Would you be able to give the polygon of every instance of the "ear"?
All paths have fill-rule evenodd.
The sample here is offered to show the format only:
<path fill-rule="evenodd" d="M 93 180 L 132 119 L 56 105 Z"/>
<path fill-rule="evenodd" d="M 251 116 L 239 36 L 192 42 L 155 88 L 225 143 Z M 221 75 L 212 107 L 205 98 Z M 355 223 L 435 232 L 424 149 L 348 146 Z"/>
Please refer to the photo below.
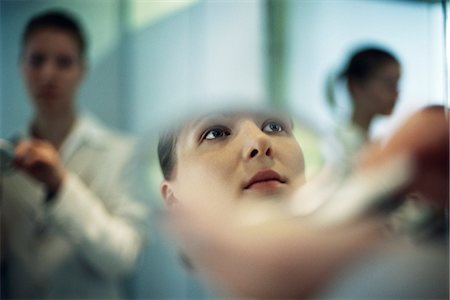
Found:
<path fill-rule="evenodd" d="M 178 204 L 178 200 L 175 195 L 172 187 L 171 183 L 166 180 L 165 180 L 161 183 L 160 187 L 160 191 L 163 198 L 167 206 L 170 208 L 175 205 Z"/>
<path fill-rule="evenodd" d="M 365 87 L 363 87 L 361 82 L 357 80 L 349 80 L 348 83 L 348 87 L 350 94 L 353 98 L 357 98 L 361 97 L 361 93 L 365 90 Z"/>

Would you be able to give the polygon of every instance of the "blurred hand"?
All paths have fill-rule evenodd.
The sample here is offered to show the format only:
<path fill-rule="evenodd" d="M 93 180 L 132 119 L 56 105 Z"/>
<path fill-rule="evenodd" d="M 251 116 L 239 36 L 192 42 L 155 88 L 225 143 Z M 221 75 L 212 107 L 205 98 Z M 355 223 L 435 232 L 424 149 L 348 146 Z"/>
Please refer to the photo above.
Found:
<path fill-rule="evenodd" d="M 247 205 L 232 207 L 223 206 L 218 210 L 218 206 L 210 201 L 201 201 L 179 206 L 169 214 L 169 226 L 190 263 L 199 275 L 215 288 L 231 297 L 288 299 L 312 297 L 326 285 L 341 268 L 354 261 L 361 255 L 377 247 L 382 239 L 382 225 L 375 219 L 328 228 L 316 227 L 303 220 L 280 215 L 251 225 L 243 219 L 259 219 L 255 214 L 266 214 L 265 206 L 264 202 L 255 202 Z M 266 207 L 277 210 L 275 204 Z"/>
<path fill-rule="evenodd" d="M 48 142 L 37 139 L 32 139 L 19 142 L 15 150 L 15 157 L 14 162 L 15 166 L 46 186 L 49 193 L 56 193 L 62 184 L 65 176 L 65 170 L 60 161 L 60 157 L 58 151 Z"/>
<path fill-rule="evenodd" d="M 429 199 L 440 205 L 448 208 L 449 188 L 449 121 L 445 111 L 449 109 L 440 106 L 432 106 L 419 111 L 412 115 L 391 137 L 384 146 L 374 146 L 364 152 L 359 167 L 368 168 L 375 166 L 391 158 L 401 155 L 404 155 L 413 159 L 415 171 L 406 192 L 419 192 Z"/>

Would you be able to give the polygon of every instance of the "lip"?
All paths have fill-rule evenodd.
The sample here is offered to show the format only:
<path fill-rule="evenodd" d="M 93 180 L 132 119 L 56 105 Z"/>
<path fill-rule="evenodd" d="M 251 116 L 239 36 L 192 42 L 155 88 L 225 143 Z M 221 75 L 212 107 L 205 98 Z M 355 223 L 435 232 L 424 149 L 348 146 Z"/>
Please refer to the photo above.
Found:
<path fill-rule="evenodd" d="M 263 170 L 258 172 L 245 184 L 243 189 L 245 190 L 252 189 L 270 189 L 277 188 L 281 185 L 284 185 L 287 181 L 287 179 L 283 177 L 279 174 L 276 172 L 272 170 Z"/>
<path fill-rule="evenodd" d="M 39 96 L 45 98 L 51 98 L 56 97 L 56 96 L 58 92 L 56 88 L 43 88 L 45 89 L 41 89 L 39 93 Z"/>

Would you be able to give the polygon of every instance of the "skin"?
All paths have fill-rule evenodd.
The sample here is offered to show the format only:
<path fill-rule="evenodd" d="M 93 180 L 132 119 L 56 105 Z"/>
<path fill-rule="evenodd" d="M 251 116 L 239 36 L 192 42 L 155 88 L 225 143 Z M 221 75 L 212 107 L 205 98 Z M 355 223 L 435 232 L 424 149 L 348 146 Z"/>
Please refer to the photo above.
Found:
<path fill-rule="evenodd" d="M 38 117 L 43 117 L 47 116 L 51 118 L 69 116 L 74 114 L 74 98 L 84 74 L 84 66 L 82 62 L 76 40 L 69 34 L 63 31 L 55 29 L 44 29 L 33 34 L 28 41 L 25 46 L 21 63 L 21 69 L 25 84 L 35 109 Z"/>
<path fill-rule="evenodd" d="M 219 211 L 210 203 L 180 207 L 172 213 L 169 224 L 184 252 L 188 254 L 199 275 L 216 289 L 233 298 L 310 299 L 332 280 L 338 271 L 379 247 L 383 237 L 382 233 L 383 225 L 377 220 L 365 220 L 330 228 L 318 228 L 301 220 L 286 217 L 254 225 L 244 226 L 224 210 Z"/>
<path fill-rule="evenodd" d="M 227 202 L 240 202 L 246 199 L 269 199 L 273 198 L 282 199 L 289 197 L 304 181 L 304 163 L 302 151 L 297 141 L 292 134 L 291 122 L 287 119 L 278 115 L 256 114 L 247 114 L 225 114 L 198 119 L 190 123 L 180 132 L 176 147 L 176 155 L 177 161 L 174 174 L 170 180 L 164 180 L 161 185 L 161 192 L 164 198 L 169 205 L 180 202 L 204 201 Z M 270 170 L 278 173 L 282 181 L 272 180 L 248 185 L 251 179 L 257 174 Z"/>
<path fill-rule="evenodd" d="M 390 62 L 379 67 L 371 77 L 366 80 L 360 81 L 354 80 L 349 83 L 351 93 L 354 100 L 354 109 L 352 118 L 354 123 L 358 125 L 363 129 L 368 130 L 371 120 L 377 115 L 390 115 L 394 107 L 399 94 L 398 89 L 398 83 L 400 79 L 401 73 L 400 65 L 395 62 Z"/>
<path fill-rule="evenodd" d="M 64 182 L 65 170 L 60 160 L 58 150 L 74 124 L 76 118 L 75 105 L 75 95 L 83 77 L 85 68 L 77 42 L 73 36 L 67 32 L 51 28 L 46 28 L 33 33 L 25 44 L 21 61 L 21 72 L 34 109 L 34 115 L 32 126 L 33 139 L 21 141 L 16 147 L 15 156 L 15 164 L 18 168 L 45 185 L 50 192 L 56 193 Z"/>

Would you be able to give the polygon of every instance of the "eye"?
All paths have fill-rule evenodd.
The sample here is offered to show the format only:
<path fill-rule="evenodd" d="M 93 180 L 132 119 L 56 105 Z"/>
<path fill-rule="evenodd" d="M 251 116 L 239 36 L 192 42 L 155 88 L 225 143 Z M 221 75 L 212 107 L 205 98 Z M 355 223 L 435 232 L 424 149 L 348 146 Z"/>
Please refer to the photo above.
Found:
<path fill-rule="evenodd" d="M 278 121 L 270 120 L 272 121 L 267 121 L 263 126 L 262 131 L 270 133 L 282 132 L 285 131 L 285 127 L 283 123 Z"/>
<path fill-rule="evenodd" d="M 41 67 L 44 63 L 46 59 L 44 55 L 40 54 L 34 54 L 30 57 L 29 61 L 29 65 L 33 68 L 37 68 Z"/>
<path fill-rule="evenodd" d="M 224 127 L 214 127 L 205 131 L 201 139 L 204 140 L 212 140 L 225 137 L 230 135 L 231 134 L 230 130 Z"/>
<path fill-rule="evenodd" d="M 57 59 L 57 64 L 60 69 L 67 69 L 71 67 L 74 63 L 74 59 L 68 56 L 59 56 Z"/>

